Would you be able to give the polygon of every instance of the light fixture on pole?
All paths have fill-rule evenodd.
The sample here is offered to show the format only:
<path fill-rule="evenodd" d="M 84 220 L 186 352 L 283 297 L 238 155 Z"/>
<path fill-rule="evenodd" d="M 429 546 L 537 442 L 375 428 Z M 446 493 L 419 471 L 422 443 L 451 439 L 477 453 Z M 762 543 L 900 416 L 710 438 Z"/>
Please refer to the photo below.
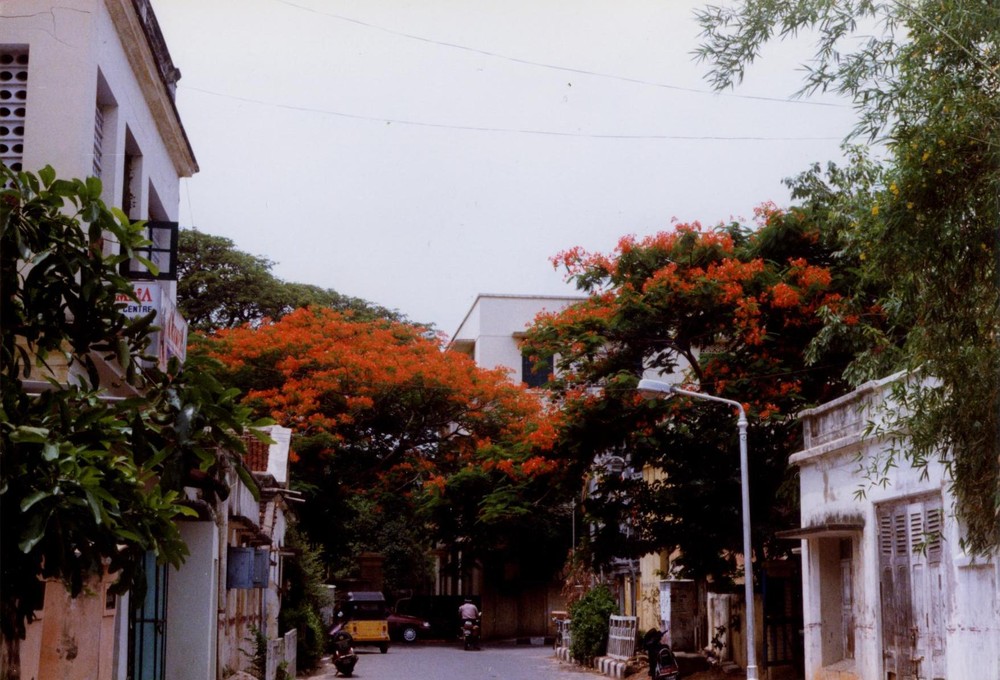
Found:
<path fill-rule="evenodd" d="M 738 422 L 740 449 L 744 567 L 746 611 L 747 661 L 746 676 L 747 680 L 757 680 L 758 676 L 756 658 L 755 620 L 751 550 L 747 437 L 748 422 L 743 405 L 739 402 L 711 395 L 682 389 L 673 384 L 651 379 L 641 379 L 637 388 L 640 393 L 646 396 L 664 398 L 676 394 L 704 400 L 727 404 L 738 409 Z"/>

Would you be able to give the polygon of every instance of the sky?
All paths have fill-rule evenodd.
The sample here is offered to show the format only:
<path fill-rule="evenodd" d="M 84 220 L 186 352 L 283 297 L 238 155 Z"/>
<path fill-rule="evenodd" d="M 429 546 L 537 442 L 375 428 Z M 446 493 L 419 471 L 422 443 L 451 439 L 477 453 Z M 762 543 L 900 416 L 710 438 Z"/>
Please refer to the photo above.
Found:
<path fill-rule="evenodd" d="M 705 78 L 709 67 L 693 60 L 700 33 L 692 12 L 702 3 L 680 0 L 152 0 L 180 78 L 176 101 L 201 170 L 181 185 L 180 225 L 232 239 L 238 249 L 270 259 L 279 279 L 312 284 L 375 302 L 451 335 L 479 293 L 561 295 L 576 293 L 549 259 L 572 246 L 609 253 L 623 235 L 641 236 L 670 229 L 674 221 L 712 224 L 753 215 L 753 208 L 766 201 L 789 204 L 783 179 L 841 156 L 841 144 L 856 120 L 849 105 L 832 97 L 795 99 L 811 45 L 808 38 L 769 47 L 738 89 L 714 94 Z"/>

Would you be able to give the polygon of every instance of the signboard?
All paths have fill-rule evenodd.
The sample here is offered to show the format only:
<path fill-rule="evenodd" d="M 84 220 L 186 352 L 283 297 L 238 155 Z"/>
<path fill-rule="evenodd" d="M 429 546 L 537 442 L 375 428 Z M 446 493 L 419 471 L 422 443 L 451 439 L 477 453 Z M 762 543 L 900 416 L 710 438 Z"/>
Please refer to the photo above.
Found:
<path fill-rule="evenodd" d="M 153 322 L 160 330 L 152 334 L 151 340 L 161 369 L 165 369 L 169 359 L 176 356 L 182 363 L 186 357 L 187 334 L 188 326 L 186 321 L 178 311 L 174 302 L 169 295 L 164 294 L 160 283 L 153 281 L 148 282 L 135 282 L 134 289 L 135 299 L 120 293 L 115 301 L 122 305 L 122 313 L 132 320 L 155 312 L 156 316 Z"/>
<path fill-rule="evenodd" d="M 160 368 L 165 368 L 167 361 L 173 357 L 177 357 L 182 364 L 186 357 L 187 334 L 188 326 L 186 321 L 177 310 L 173 302 L 165 297 L 161 302 L 161 318 L 157 318 L 157 325 L 161 326 L 159 348 Z"/>
<path fill-rule="evenodd" d="M 123 304 L 122 313 L 130 319 L 135 319 L 160 310 L 161 302 L 161 287 L 155 283 L 137 283 L 133 289 L 138 302 L 123 294 L 118 294 L 115 302 Z"/>

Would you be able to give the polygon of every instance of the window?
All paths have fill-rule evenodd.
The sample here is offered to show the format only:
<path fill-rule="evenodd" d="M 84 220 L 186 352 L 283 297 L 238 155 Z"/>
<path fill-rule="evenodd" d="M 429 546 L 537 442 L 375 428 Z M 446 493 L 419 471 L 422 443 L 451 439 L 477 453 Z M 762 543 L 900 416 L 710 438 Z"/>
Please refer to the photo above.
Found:
<path fill-rule="evenodd" d="M 94 144 L 93 153 L 94 157 L 93 166 L 93 174 L 96 178 L 101 176 L 102 164 L 104 128 L 104 111 L 100 105 L 97 105 L 95 112 L 95 123 Z"/>
<path fill-rule="evenodd" d="M 22 167 L 28 74 L 28 52 L 26 48 L 0 47 L 0 160 L 12 170 L 21 171 Z"/>
<path fill-rule="evenodd" d="M 544 386 L 549 380 L 549 378 L 553 371 L 553 365 L 551 357 L 540 361 L 535 361 L 529 355 L 522 353 L 522 382 L 529 387 L 535 388 Z"/>
<path fill-rule="evenodd" d="M 134 252 L 157 267 L 155 275 L 144 262 L 136 258 L 123 261 L 120 266 L 120 272 L 132 280 L 176 280 L 177 278 L 178 222 L 147 221 L 143 229 L 145 239 L 149 241 L 147 245 L 135 248 Z"/>

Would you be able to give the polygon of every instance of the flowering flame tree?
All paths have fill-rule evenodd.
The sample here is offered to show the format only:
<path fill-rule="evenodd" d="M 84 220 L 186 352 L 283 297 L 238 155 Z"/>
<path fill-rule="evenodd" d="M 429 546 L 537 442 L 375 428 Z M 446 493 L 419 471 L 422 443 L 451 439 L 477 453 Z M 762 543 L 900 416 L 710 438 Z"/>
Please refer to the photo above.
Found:
<path fill-rule="evenodd" d="M 816 207 L 804 205 L 784 213 L 769 204 L 758 209 L 755 228 L 735 223 L 708 229 L 695 222 L 640 239 L 626 236 L 611 255 L 571 249 L 554 260 L 589 298 L 564 310 L 539 316 L 525 345 L 539 360 L 555 357 L 557 370 L 549 386 L 553 400 L 564 408 L 560 447 L 583 463 L 608 454 L 626 457 L 635 471 L 649 466 L 644 478 L 600 473 L 586 507 L 598 529 L 593 546 L 597 559 L 681 548 L 688 573 L 721 577 L 731 570 L 741 543 L 739 455 L 735 416 L 728 407 L 678 399 L 666 402 L 644 399 L 634 388 L 644 372 L 743 403 L 750 414 L 751 484 L 756 550 L 778 550 L 769 537 L 775 527 L 790 526 L 797 509 L 786 461 L 799 442 L 793 414 L 802 407 L 837 396 L 846 389 L 839 377 L 850 353 L 830 346 L 822 361 L 808 366 L 803 352 L 823 326 L 823 314 L 841 310 L 850 275 L 836 259 L 832 232 L 820 228 Z"/>
<path fill-rule="evenodd" d="M 258 412 L 296 430 L 292 470 L 310 499 L 301 523 L 312 539 L 323 544 L 332 558 L 343 555 L 346 541 L 364 548 L 364 537 L 350 537 L 344 532 L 361 506 L 387 520 L 403 516 L 420 537 L 462 544 L 466 559 L 495 551 L 515 550 L 553 529 L 538 509 L 557 502 L 562 474 L 553 457 L 557 413 L 549 412 L 535 395 L 510 381 L 505 371 L 480 369 L 463 354 L 442 351 L 441 342 L 423 327 L 386 319 L 367 320 L 326 308 L 302 308 L 275 322 L 224 330 L 202 340 L 199 350 L 223 362 L 229 380 L 246 390 L 246 401 Z"/>

